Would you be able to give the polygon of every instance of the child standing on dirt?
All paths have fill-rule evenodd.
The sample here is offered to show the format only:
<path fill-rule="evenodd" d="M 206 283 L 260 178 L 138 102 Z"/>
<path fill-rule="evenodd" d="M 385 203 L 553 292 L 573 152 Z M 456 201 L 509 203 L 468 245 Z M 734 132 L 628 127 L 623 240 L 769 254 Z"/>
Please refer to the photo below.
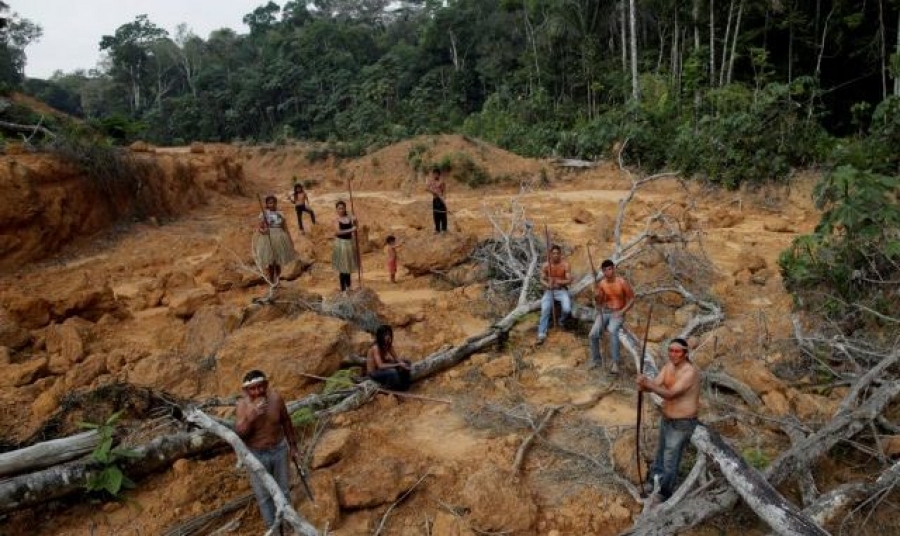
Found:
<path fill-rule="evenodd" d="M 389 235 L 386 239 L 386 244 L 384 248 L 386 257 L 387 269 L 390 276 L 390 283 L 396 283 L 397 262 L 397 252 L 402 246 L 402 244 L 398 244 L 395 237 L 393 235 Z"/>

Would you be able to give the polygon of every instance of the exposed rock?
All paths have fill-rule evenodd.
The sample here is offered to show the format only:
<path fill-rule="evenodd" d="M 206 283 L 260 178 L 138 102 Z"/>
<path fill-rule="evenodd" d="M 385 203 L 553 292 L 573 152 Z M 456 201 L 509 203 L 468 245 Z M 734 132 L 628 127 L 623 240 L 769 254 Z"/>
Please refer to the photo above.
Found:
<path fill-rule="evenodd" d="M 0 377 L 0 386 L 5 387 L 17 387 L 30 384 L 47 373 L 48 360 L 46 356 L 35 357 L 23 363 L 14 364 L 4 367 L 3 373 Z"/>
<path fill-rule="evenodd" d="M 690 303 L 681 307 L 674 312 L 674 321 L 677 326 L 683 326 L 687 325 L 693 317 L 697 315 L 699 308 L 696 304 Z"/>
<path fill-rule="evenodd" d="M 720 207 L 711 213 L 708 220 L 710 227 L 717 228 L 729 228 L 741 223 L 744 219 L 744 215 L 741 213 L 733 209 L 724 207 Z"/>
<path fill-rule="evenodd" d="M 725 368 L 725 372 L 744 383 L 758 395 L 762 395 L 771 391 L 783 391 L 785 386 L 776 376 L 769 371 L 764 362 L 756 360 L 746 360 L 739 362 L 733 361 L 728 363 Z"/>
<path fill-rule="evenodd" d="M 203 154 L 206 152 L 204 143 L 198 142 L 192 142 L 189 149 L 190 153 L 195 154 Z"/>
<path fill-rule="evenodd" d="M 481 368 L 482 373 L 489 378 L 499 378 L 508 377 L 512 375 L 514 371 L 514 366 L 512 356 L 506 355 L 497 358 L 484 364 Z"/>
<path fill-rule="evenodd" d="M 168 297 L 168 306 L 170 310 L 176 317 L 183 318 L 189 318 L 193 316 L 197 310 L 204 306 L 218 302 L 218 298 L 215 288 L 211 285 L 205 284 L 205 285 L 187 290 L 178 291 Z"/>
<path fill-rule="evenodd" d="M 669 335 L 670 329 L 668 326 L 652 325 L 651 326 L 647 337 L 649 341 L 657 343 L 664 341 Z"/>
<path fill-rule="evenodd" d="M 0 346 L 0 365 L 7 365 L 11 363 L 11 351 L 9 347 L 4 346 Z"/>
<path fill-rule="evenodd" d="M 31 405 L 32 414 L 36 420 L 42 421 L 47 418 L 55 412 L 59 404 L 59 400 L 66 392 L 64 381 L 60 379 L 56 381 L 47 389 L 42 392 L 34 401 Z"/>
<path fill-rule="evenodd" d="M 840 403 L 825 396 L 799 392 L 792 389 L 787 393 L 794 407 L 794 414 L 800 419 L 805 422 L 812 420 L 823 422 L 832 418 L 836 412 Z"/>
<path fill-rule="evenodd" d="M 882 449 L 884 454 L 889 457 L 895 457 L 900 455 L 900 435 L 894 435 L 892 436 L 882 437 L 881 440 Z"/>
<path fill-rule="evenodd" d="M 659 301 L 669 307 L 677 309 L 683 306 L 685 302 L 683 297 L 680 293 L 674 292 L 664 292 L 658 295 Z"/>
<path fill-rule="evenodd" d="M 86 359 L 81 363 L 76 364 L 73 368 L 66 373 L 65 380 L 65 385 L 68 390 L 89 386 L 93 380 L 107 372 L 106 365 L 106 354 L 93 354 Z"/>
<path fill-rule="evenodd" d="M 129 149 L 133 152 L 154 152 L 152 147 L 146 142 L 141 140 L 138 140 L 129 145 Z"/>
<path fill-rule="evenodd" d="M 767 268 L 759 271 L 753 274 L 750 279 L 751 283 L 761 286 L 765 286 L 773 274 L 772 270 Z"/>
<path fill-rule="evenodd" d="M 28 345 L 31 341 L 31 337 L 27 330 L 23 328 L 11 313 L 4 308 L 0 306 L 0 346 L 4 346 L 13 349 L 20 349 Z"/>
<path fill-rule="evenodd" d="M 594 217 L 592 213 L 585 209 L 579 209 L 573 214 L 572 219 L 575 223 L 582 224 L 587 224 L 593 221 Z"/>
<path fill-rule="evenodd" d="M 592 225 L 590 236 L 596 238 L 602 243 L 610 242 L 614 238 L 615 224 L 614 218 L 606 214 L 602 214 L 596 217 Z M 596 262 L 601 262 L 601 259 L 595 259 Z M 599 270 L 599 265 L 597 267 Z"/>
<path fill-rule="evenodd" d="M 334 477 L 330 471 L 324 470 L 311 473 L 309 477 L 309 484 L 315 499 L 314 503 L 308 500 L 301 486 L 295 486 L 292 493 L 294 505 L 299 504 L 299 512 L 316 527 L 329 527 L 334 528 L 340 524 L 340 504 L 338 500 L 336 483 Z"/>
<path fill-rule="evenodd" d="M 475 536 L 474 532 L 466 526 L 465 522 L 460 518 L 449 513 L 443 510 L 438 510 L 435 516 L 432 527 L 432 533 L 436 535 L 449 536 Z"/>
<path fill-rule="evenodd" d="M 787 398 L 781 391 L 773 390 L 766 393 L 762 394 L 761 398 L 766 407 L 775 415 L 781 417 L 788 415 L 791 411 L 790 404 Z"/>
<path fill-rule="evenodd" d="M 235 264 L 223 261 L 214 261 L 205 264 L 195 275 L 196 281 L 200 284 L 211 284 L 217 291 L 222 292 L 235 288 L 239 288 L 243 279 L 242 274 L 235 266 Z"/>
<path fill-rule="evenodd" d="M 469 477 L 462 492 L 461 501 L 464 506 L 470 509 L 469 517 L 470 525 L 480 531 L 497 532 L 515 532 L 531 530 L 536 520 L 537 508 L 525 485 L 511 482 L 510 474 L 489 462 Z"/>
<path fill-rule="evenodd" d="M 381 457 L 376 463 L 357 466 L 356 470 L 340 475 L 337 480 L 337 493 L 340 506 L 347 509 L 367 508 L 392 502 L 415 483 L 415 476 L 405 471 L 406 464 L 402 460 Z"/>
<path fill-rule="evenodd" d="M 355 444 L 355 437 L 353 431 L 349 429 L 336 429 L 326 433 L 317 444 L 314 451 L 311 463 L 311 468 L 316 469 L 331 465 L 341 460 L 348 455 Z"/>
<path fill-rule="evenodd" d="M 49 355 L 48 370 L 54 374 L 64 374 L 75 364 L 83 360 L 85 353 L 84 342 L 80 333 L 73 323 L 68 321 L 60 325 L 51 325 L 46 332 L 46 349 Z"/>
<path fill-rule="evenodd" d="M 475 235 L 469 234 L 447 233 L 439 235 L 434 235 L 427 233 L 420 233 L 419 235 L 409 240 L 404 247 L 403 254 L 400 258 L 401 264 L 414 276 L 420 276 L 430 273 L 435 270 L 446 270 L 464 262 L 468 259 L 477 241 Z"/>
<path fill-rule="evenodd" d="M 767 261 L 756 253 L 750 252 L 744 252 L 738 260 L 739 269 L 735 273 L 741 270 L 746 269 L 750 271 L 753 274 L 767 267 Z"/>
<path fill-rule="evenodd" d="M 186 326 L 185 332 L 179 348 L 180 353 L 188 360 L 198 360 L 212 356 L 219 350 L 228 334 L 237 329 L 241 321 L 241 311 L 236 307 L 207 305 L 198 309 Z"/>
<path fill-rule="evenodd" d="M 86 281 L 82 284 L 88 288 L 78 288 L 64 295 L 52 304 L 52 313 L 55 319 L 65 319 L 76 315 L 94 323 L 106 314 L 110 314 L 119 318 L 123 318 L 127 315 L 124 308 L 124 303 L 117 299 L 111 287 L 107 283 L 98 288 L 92 285 L 90 281 Z"/>
<path fill-rule="evenodd" d="M 612 446 L 611 455 L 614 465 L 619 472 L 634 482 L 639 482 L 639 477 L 636 470 L 634 445 L 635 441 L 634 431 L 624 431 L 614 442 Z M 641 452 L 644 456 L 644 466 L 641 470 L 642 475 L 646 475 L 649 468 L 649 462 L 646 461 L 648 456 L 652 456 L 655 451 L 648 448 L 642 448 Z M 642 439 L 648 439 L 652 441 L 654 450 L 657 438 L 655 434 L 651 433 L 644 437 L 642 433 Z M 649 401 L 645 400 L 645 404 Z"/>
<path fill-rule="evenodd" d="M 46 299 L 34 296 L 23 296 L 13 295 L 11 296 L 5 296 L 8 310 L 23 328 L 30 329 L 36 329 L 45 326 L 50 322 L 51 316 L 51 304 Z"/>
<path fill-rule="evenodd" d="M 294 318 L 246 326 L 230 335 L 218 354 L 218 375 L 225 380 L 219 388 L 222 395 L 234 392 L 240 379 L 249 369 L 262 369 L 272 380 L 273 386 L 287 399 L 300 393 L 302 387 L 312 381 L 296 374 L 301 371 L 320 376 L 329 376 L 338 369 L 345 353 L 349 332 L 347 324 L 340 320 L 307 313 Z"/>
<path fill-rule="evenodd" d="M 764 230 L 771 232 L 781 233 L 796 234 L 797 230 L 795 226 L 786 221 L 778 221 L 774 222 L 764 222 L 763 226 Z"/>

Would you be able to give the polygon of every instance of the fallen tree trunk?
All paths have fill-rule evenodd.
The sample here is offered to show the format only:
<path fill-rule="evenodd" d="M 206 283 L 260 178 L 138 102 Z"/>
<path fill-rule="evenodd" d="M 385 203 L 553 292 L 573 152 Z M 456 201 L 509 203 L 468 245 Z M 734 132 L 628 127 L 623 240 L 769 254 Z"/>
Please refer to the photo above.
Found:
<path fill-rule="evenodd" d="M 91 430 L 73 436 L 52 440 L 16 450 L 0 454 L 0 476 L 5 476 L 34 471 L 80 457 L 94 450 L 101 440 L 96 430 Z"/>
<path fill-rule="evenodd" d="M 839 415 L 817 432 L 800 441 L 778 457 L 764 475 L 771 485 L 778 486 L 799 470 L 808 468 L 838 442 L 851 438 L 863 428 L 865 424 L 880 414 L 900 393 L 900 382 L 894 381 L 883 385 L 867 400 L 855 410 Z M 690 496 L 690 500 L 649 520 L 645 520 L 622 534 L 645 535 L 671 534 L 686 530 L 727 511 L 737 503 L 739 496 L 733 489 L 726 487 L 718 487 L 707 492 Z"/>
<path fill-rule="evenodd" d="M 757 471 L 749 466 L 740 455 L 733 450 L 717 433 L 700 424 L 695 429 L 692 439 L 694 445 L 716 462 L 726 479 L 749 507 L 778 534 L 784 535 L 813 536 L 824 536 L 828 534 L 808 516 L 804 514 L 788 501 Z"/>
<path fill-rule="evenodd" d="M 234 431 L 217 422 L 198 409 L 191 409 L 185 415 L 186 419 L 228 443 L 234 451 L 236 455 L 247 468 L 264 486 L 266 490 L 272 498 L 276 507 L 275 522 L 266 534 L 275 534 L 276 528 L 281 535 L 280 524 L 285 521 L 297 534 L 304 536 L 318 536 L 318 531 L 295 511 L 289 500 L 282 491 L 273 477 L 253 454 Z"/>
<path fill-rule="evenodd" d="M 70 494 L 84 490 L 84 486 L 89 478 L 99 473 L 102 467 L 98 462 L 92 461 L 75 461 L 0 481 L 0 513 L 31 507 L 48 501 L 58 499 Z M 179 432 L 178 433 L 157 438 L 145 445 L 131 449 L 135 454 L 134 458 L 124 458 L 118 466 L 129 477 L 136 478 L 156 471 L 172 464 L 175 460 L 208 451 L 224 444 L 217 437 L 204 431 Z"/>

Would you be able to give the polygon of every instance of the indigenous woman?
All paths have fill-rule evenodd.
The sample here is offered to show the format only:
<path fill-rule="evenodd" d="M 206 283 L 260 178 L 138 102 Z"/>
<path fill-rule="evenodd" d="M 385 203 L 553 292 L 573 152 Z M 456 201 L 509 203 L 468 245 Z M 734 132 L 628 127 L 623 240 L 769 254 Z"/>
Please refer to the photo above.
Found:
<path fill-rule="evenodd" d="M 357 257 L 354 245 L 354 234 L 357 229 L 357 221 L 352 215 L 348 215 L 345 201 L 337 201 L 336 206 L 337 216 L 335 220 L 335 238 L 333 246 L 332 263 L 333 269 L 339 273 L 341 291 L 350 289 L 352 279 L 351 275 L 357 268 Z"/>
<path fill-rule="evenodd" d="M 410 370 L 411 366 L 410 361 L 398 359 L 393 348 L 393 335 L 392 328 L 387 325 L 380 325 L 377 329 L 375 335 L 375 341 L 368 350 L 366 360 L 367 374 L 369 378 L 389 389 L 399 391 L 407 391 L 411 384 Z"/>
<path fill-rule="evenodd" d="M 286 228 L 286 221 L 284 215 L 277 210 L 277 198 L 273 195 L 268 195 L 265 199 L 265 209 L 259 217 L 259 225 L 252 241 L 252 248 L 255 261 L 258 267 L 265 270 L 270 284 L 278 285 L 282 267 L 292 261 L 296 256 L 292 240 Z"/>
<path fill-rule="evenodd" d="M 310 215 L 311 223 L 315 226 L 315 214 L 309 206 L 309 197 L 302 184 L 298 182 L 294 184 L 293 191 L 290 196 L 290 200 L 294 206 L 296 212 L 299 228 L 301 233 L 305 233 L 303 222 L 303 213 L 306 212 Z"/>

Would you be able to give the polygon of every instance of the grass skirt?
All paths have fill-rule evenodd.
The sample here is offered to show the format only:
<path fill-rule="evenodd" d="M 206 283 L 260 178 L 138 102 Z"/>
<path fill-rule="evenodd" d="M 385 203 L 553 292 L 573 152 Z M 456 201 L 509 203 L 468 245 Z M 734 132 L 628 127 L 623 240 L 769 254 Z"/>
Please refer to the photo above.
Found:
<path fill-rule="evenodd" d="M 257 232 L 253 235 L 252 246 L 254 258 L 259 267 L 265 268 L 273 264 L 281 266 L 285 266 L 296 258 L 296 254 L 289 236 L 282 228 L 276 227 L 270 227 L 268 235 Z"/>
<path fill-rule="evenodd" d="M 332 263 L 333 269 L 339 273 L 354 273 L 357 269 L 356 254 L 353 240 L 337 238 L 333 240 Z"/>

